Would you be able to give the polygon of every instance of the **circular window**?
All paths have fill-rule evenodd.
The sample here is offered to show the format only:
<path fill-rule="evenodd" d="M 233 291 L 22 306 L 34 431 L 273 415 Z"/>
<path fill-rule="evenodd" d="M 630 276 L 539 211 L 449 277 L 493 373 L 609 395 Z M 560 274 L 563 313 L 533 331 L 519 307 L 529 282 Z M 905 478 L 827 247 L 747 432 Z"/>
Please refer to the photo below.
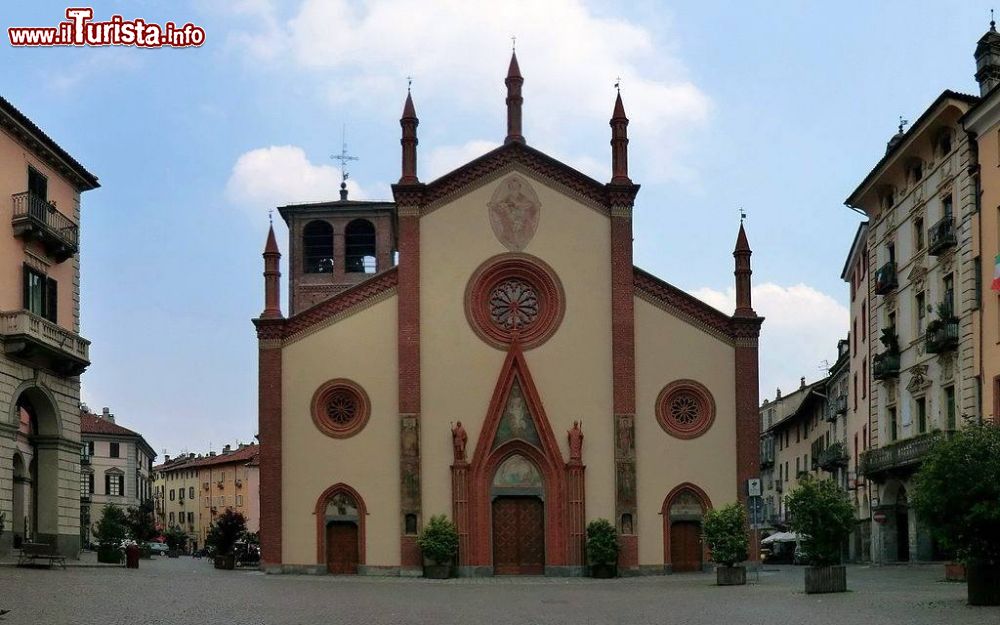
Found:
<path fill-rule="evenodd" d="M 516 340 L 525 348 L 535 347 L 549 338 L 560 324 L 564 311 L 564 298 L 561 285 L 551 268 L 540 260 L 525 254 L 504 254 L 489 259 L 474 273 L 468 284 L 465 297 L 467 318 L 474 331 L 487 343 L 502 349 Z"/>
<path fill-rule="evenodd" d="M 715 404 L 711 394 L 705 386 L 692 380 L 678 380 L 667 385 L 659 394 L 656 404 L 656 414 L 658 422 L 667 433 L 682 439 L 690 439 L 699 436 L 709 429 L 715 417 Z"/>
<path fill-rule="evenodd" d="M 324 384 L 314 393 L 311 410 L 313 421 L 320 430 L 329 436 L 337 438 L 344 438 L 354 435 L 363 428 L 369 417 L 370 403 L 364 390 L 354 382 L 344 379 L 335 379 Z"/>

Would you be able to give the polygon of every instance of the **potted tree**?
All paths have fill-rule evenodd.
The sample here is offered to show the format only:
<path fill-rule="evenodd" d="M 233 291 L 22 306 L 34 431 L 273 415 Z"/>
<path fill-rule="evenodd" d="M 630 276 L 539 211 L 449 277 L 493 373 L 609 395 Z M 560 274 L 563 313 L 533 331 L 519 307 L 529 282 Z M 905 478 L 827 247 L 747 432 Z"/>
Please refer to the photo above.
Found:
<path fill-rule="evenodd" d="M 234 570 L 235 566 L 235 556 L 233 549 L 236 543 L 246 531 L 246 523 L 244 515 L 227 508 L 210 526 L 206 539 L 206 543 L 215 549 L 214 564 L 216 569 Z"/>
<path fill-rule="evenodd" d="M 619 551 L 616 528 L 606 519 L 597 519 L 588 524 L 586 530 L 586 551 L 592 577 L 602 579 L 613 578 L 617 576 L 617 563 Z"/>
<path fill-rule="evenodd" d="M 459 541 L 457 529 L 453 523 L 443 515 L 432 516 L 428 524 L 420 533 L 416 541 L 424 558 L 424 576 L 433 579 L 446 579 L 450 577 L 453 560 L 458 551 Z"/>
<path fill-rule="evenodd" d="M 128 507 L 126 514 L 126 521 L 129 533 L 136 542 L 142 558 L 149 559 L 152 554 L 149 542 L 156 534 L 155 520 L 152 500 L 148 500 L 137 506 Z"/>
<path fill-rule="evenodd" d="M 711 559 L 717 563 L 717 585 L 746 585 L 746 567 L 738 565 L 747 559 L 749 547 L 746 519 L 746 511 L 743 505 L 737 502 L 723 507 L 706 511 L 703 522 L 703 529 L 705 540 L 711 552 Z"/>
<path fill-rule="evenodd" d="M 178 558 L 180 552 L 184 547 L 187 541 L 187 533 L 181 528 L 175 525 L 169 528 L 164 534 L 164 538 L 167 544 L 168 548 L 167 554 L 169 558 Z"/>
<path fill-rule="evenodd" d="M 101 518 L 95 526 L 94 535 L 99 540 L 98 553 L 98 563 L 121 564 L 123 558 L 122 543 L 128 537 L 127 518 L 125 511 L 109 503 L 104 506 Z"/>
<path fill-rule="evenodd" d="M 957 555 L 959 562 L 964 563 L 966 570 L 968 601 L 970 605 L 1000 605 L 1000 427 L 987 424 L 968 426 L 937 443 L 927 454 L 916 476 L 912 504 L 919 517 L 928 525 L 939 544 Z"/>
<path fill-rule="evenodd" d="M 788 511 L 791 516 L 791 527 L 800 537 L 805 559 L 810 565 L 805 572 L 805 593 L 846 592 L 846 569 L 841 563 L 842 546 L 849 537 L 854 516 L 853 509 L 845 494 L 833 480 L 819 480 L 807 475 L 800 481 L 799 485 L 787 498 Z"/>

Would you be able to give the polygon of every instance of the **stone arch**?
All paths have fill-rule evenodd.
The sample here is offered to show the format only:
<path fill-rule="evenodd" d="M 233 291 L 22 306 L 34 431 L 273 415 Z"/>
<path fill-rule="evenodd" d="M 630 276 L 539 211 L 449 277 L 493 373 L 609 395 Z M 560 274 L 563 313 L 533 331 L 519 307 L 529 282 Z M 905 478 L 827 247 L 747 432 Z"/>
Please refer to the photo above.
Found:
<path fill-rule="evenodd" d="M 302 231 L 303 269 L 304 273 L 329 273 L 333 271 L 334 261 L 334 234 L 333 227 L 329 222 L 318 219 L 309 222 L 304 226 Z"/>
<path fill-rule="evenodd" d="M 13 393 L 8 421 L 20 425 L 22 409 L 28 416 L 30 425 L 25 432 L 19 427 L 18 432 L 19 444 L 30 446 L 31 459 L 25 462 L 27 469 L 24 496 L 31 499 L 24 506 L 24 515 L 30 518 L 28 530 L 32 541 L 51 543 L 64 555 L 75 555 L 79 545 L 60 534 L 60 465 L 66 462 L 78 461 L 79 453 L 78 442 L 72 452 L 63 436 L 64 428 L 57 401 L 50 390 L 35 380 L 23 382 Z M 78 533 L 74 533 L 75 541 L 79 540 Z"/>
<path fill-rule="evenodd" d="M 374 273 L 376 269 L 376 240 L 377 236 L 374 224 L 367 219 L 360 218 L 350 221 L 345 228 L 345 273 Z"/>
<path fill-rule="evenodd" d="M 702 515 L 713 507 L 710 499 L 703 489 L 690 482 L 685 482 L 673 488 L 666 496 L 661 507 L 661 515 L 663 519 L 663 533 L 664 567 L 673 567 L 672 557 L 671 530 L 672 523 L 680 519 L 673 519 L 671 515 L 671 507 L 683 496 L 692 496 L 700 505 Z M 702 544 L 702 562 L 708 561 L 708 547 Z"/>
<path fill-rule="evenodd" d="M 323 566 L 327 565 L 326 550 L 326 527 L 328 522 L 327 507 L 337 495 L 343 495 L 353 501 L 356 512 L 354 516 L 358 529 L 358 563 L 360 567 L 366 564 L 366 535 L 365 531 L 367 511 L 367 507 L 361 495 L 352 487 L 343 483 L 337 483 L 326 489 L 317 500 L 314 512 L 316 519 L 316 564 Z"/>
<path fill-rule="evenodd" d="M 31 407 L 37 424 L 35 434 L 48 437 L 60 437 L 64 430 L 57 400 L 51 391 L 45 386 L 32 381 L 26 381 L 17 387 L 12 395 L 7 422 L 16 425 L 19 421 L 19 409 L 25 404 Z"/>

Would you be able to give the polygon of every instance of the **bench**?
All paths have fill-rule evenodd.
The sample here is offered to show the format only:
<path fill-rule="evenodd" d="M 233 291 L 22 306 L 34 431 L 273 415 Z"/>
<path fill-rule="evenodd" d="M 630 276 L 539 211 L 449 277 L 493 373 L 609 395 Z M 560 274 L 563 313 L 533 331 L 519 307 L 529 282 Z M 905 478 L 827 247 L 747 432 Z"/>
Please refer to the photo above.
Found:
<path fill-rule="evenodd" d="M 53 545 L 42 543 L 23 543 L 21 549 L 17 564 L 18 567 L 33 566 L 40 562 L 44 563 L 50 569 L 54 563 L 58 564 L 64 569 L 66 568 L 65 561 L 65 557 L 56 553 Z"/>

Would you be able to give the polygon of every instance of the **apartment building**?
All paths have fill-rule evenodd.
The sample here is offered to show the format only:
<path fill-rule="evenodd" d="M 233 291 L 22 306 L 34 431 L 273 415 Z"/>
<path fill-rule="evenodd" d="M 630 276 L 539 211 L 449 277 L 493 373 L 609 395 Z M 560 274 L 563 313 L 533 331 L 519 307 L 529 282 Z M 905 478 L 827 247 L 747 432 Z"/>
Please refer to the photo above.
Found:
<path fill-rule="evenodd" d="M 52 544 L 63 556 L 76 557 L 81 546 L 80 465 L 80 375 L 89 365 L 89 341 L 80 335 L 80 241 L 81 193 L 99 187 L 98 179 L 8 101 L 0 97 L 0 248 L 0 470 L 0 512 L 6 516 L 8 529 L 0 537 L 0 556 L 27 540 Z"/>
<path fill-rule="evenodd" d="M 188 540 L 185 550 L 190 551 L 197 550 L 201 544 L 201 518 L 198 497 L 200 486 L 196 464 L 202 457 L 192 453 L 173 458 L 168 455 L 164 457 L 164 462 L 154 468 L 155 481 L 154 485 L 155 511 L 158 525 L 162 528 L 180 527 L 187 532 Z"/>
<path fill-rule="evenodd" d="M 201 517 L 200 532 L 200 541 L 203 545 L 210 526 L 217 516 L 227 509 L 232 509 L 243 514 L 247 522 L 247 531 L 258 532 L 260 519 L 258 446 L 254 444 L 240 444 L 236 448 L 226 445 L 221 454 L 211 453 L 197 462 L 198 478 L 200 485 L 198 493 Z"/>

